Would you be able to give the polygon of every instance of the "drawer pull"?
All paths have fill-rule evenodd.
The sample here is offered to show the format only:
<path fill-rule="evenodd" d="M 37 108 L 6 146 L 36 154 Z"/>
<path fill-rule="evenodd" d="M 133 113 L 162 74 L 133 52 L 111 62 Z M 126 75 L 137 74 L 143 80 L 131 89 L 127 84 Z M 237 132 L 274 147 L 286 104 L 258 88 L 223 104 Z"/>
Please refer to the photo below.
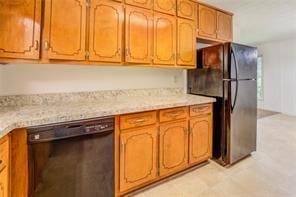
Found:
<path fill-rule="evenodd" d="M 171 117 L 176 117 L 181 115 L 185 112 L 181 111 L 174 111 L 170 112 L 166 112 L 165 115 Z"/>
<path fill-rule="evenodd" d="M 209 106 L 205 106 L 201 107 L 195 108 L 192 110 L 195 112 L 203 112 L 208 110 L 209 108 Z"/>

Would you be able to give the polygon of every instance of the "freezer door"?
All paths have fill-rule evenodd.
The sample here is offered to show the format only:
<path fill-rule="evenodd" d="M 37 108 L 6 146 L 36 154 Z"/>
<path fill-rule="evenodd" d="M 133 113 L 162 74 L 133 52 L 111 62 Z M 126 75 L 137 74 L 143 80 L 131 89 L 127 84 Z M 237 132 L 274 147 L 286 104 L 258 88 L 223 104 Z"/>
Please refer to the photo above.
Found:
<path fill-rule="evenodd" d="M 257 48 L 252 47 L 233 43 L 231 43 L 231 51 L 232 49 L 233 53 L 231 56 L 230 70 L 232 79 L 256 79 L 257 77 L 257 56 L 258 56 L 257 52 Z"/>
<path fill-rule="evenodd" d="M 230 109 L 229 127 L 228 136 L 228 155 L 229 163 L 231 164 L 247 156 L 252 152 L 256 150 L 256 144 L 257 122 L 257 102 L 256 81 L 248 80 L 250 81 L 235 81 L 229 82 L 231 91 L 229 99 Z"/>

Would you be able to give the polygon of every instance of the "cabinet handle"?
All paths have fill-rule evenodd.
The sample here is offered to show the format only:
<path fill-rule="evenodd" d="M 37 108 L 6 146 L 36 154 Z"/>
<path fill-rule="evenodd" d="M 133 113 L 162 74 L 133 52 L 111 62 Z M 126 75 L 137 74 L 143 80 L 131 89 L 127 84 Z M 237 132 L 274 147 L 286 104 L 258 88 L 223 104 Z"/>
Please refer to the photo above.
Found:
<path fill-rule="evenodd" d="M 146 121 L 147 120 L 143 118 L 141 119 L 137 119 L 132 122 L 136 123 L 141 123 Z"/>
<path fill-rule="evenodd" d="M 119 56 L 121 55 L 121 48 L 119 48 L 116 53 L 118 57 Z"/>
<path fill-rule="evenodd" d="M 125 51 L 126 56 L 130 56 L 130 52 L 128 48 L 126 48 Z"/>
<path fill-rule="evenodd" d="M 49 49 L 49 43 L 50 42 L 46 41 L 44 43 L 44 49 L 47 50 Z"/>
<path fill-rule="evenodd" d="M 34 45 L 35 50 L 39 50 L 39 41 L 37 40 L 35 40 Z"/>
<path fill-rule="evenodd" d="M 182 114 L 184 112 L 182 111 L 174 111 L 170 112 L 166 112 L 165 115 L 171 117 L 176 117 Z"/>

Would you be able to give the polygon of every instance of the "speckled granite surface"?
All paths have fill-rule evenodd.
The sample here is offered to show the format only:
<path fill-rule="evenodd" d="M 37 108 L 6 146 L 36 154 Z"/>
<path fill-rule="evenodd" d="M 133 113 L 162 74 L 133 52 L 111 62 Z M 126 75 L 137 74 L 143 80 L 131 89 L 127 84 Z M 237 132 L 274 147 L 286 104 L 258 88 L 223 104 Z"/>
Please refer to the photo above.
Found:
<path fill-rule="evenodd" d="M 0 137 L 4 136 L 12 130 L 18 128 L 22 128 L 32 126 L 76 120 L 115 115 L 160 109 L 182 106 L 184 106 L 214 102 L 216 99 L 192 95 L 184 94 L 182 89 L 147 89 L 143 90 L 129 90 L 107 91 L 75 93 L 52 94 L 17 96 L 8 96 L 0 97 Z"/>

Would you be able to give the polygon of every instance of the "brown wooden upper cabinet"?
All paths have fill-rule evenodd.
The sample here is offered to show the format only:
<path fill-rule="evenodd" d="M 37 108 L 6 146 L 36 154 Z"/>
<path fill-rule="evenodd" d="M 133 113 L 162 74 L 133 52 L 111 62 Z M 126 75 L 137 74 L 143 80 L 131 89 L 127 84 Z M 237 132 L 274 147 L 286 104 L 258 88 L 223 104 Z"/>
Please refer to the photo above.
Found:
<path fill-rule="evenodd" d="M 195 31 L 196 27 L 195 22 L 190 20 L 178 18 L 177 21 L 177 40 L 177 65 L 181 65 L 194 66 L 196 65 L 196 38 Z"/>
<path fill-rule="evenodd" d="M 231 15 L 218 11 L 217 14 L 217 38 L 221 40 L 231 41 L 233 36 L 232 35 L 233 30 L 232 17 Z"/>
<path fill-rule="evenodd" d="M 140 7 L 150 9 L 153 7 L 153 0 L 125 0 L 125 3 L 131 5 Z"/>
<path fill-rule="evenodd" d="M 126 46 L 125 53 L 125 61 L 131 63 L 143 63 L 147 64 L 151 63 L 152 59 L 152 34 L 153 20 L 153 16 L 151 11 L 135 7 L 127 6 L 125 13 L 125 48 Z"/>
<path fill-rule="evenodd" d="M 136 186 L 146 182 L 152 180 L 157 177 L 157 126 L 150 126 L 148 127 L 136 128 L 128 130 L 121 131 L 120 139 L 121 143 L 120 152 L 120 191 L 125 191 Z"/>
<path fill-rule="evenodd" d="M 46 52 L 47 59 L 72 60 L 85 60 L 85 52 L 86 24 L 86 0 L 45 0 L 44 38 L 44 48 Z"/>
<path fill-rule="evenodd" d="M 154 16 L 154 55 L 153 62 L 156 64 L 158 64 L 175 65 L 176 61 L 176 20 L 174 16 L 159 13 L 155 13 Z"/>
<path fill-rule="evenodd" d="M 124 15 L 123 6 L 119 3 L 107 0 L 92 0 L 90 7 L 90 19 L 89 42 L 89 61 L 116 62 L 122 62 L 122 40 L 123 18 L 123 13 Z"/>
<path fill-rule="evenodd" d="M 194 20 L 196 19 L 196 3 L 190 0 L 177 0 L 178 4 L 177 2 L 177 14 L 180 18 L 181 17 L 189 19 Z"/>
<path fill-rule="evenodd" d="M 215 9 L 211 7 L 205 5 L 199 4 L 198 7 L 198 37 L 204 38 L 205 39 L 209 38 L 210 39 L 221 41 L 232 41 L 232 16 L 231 14 L 222 12 Z"/>
<path fill-rule="evenodd" d="M 176 0 L 154 0 L 154 10 L 160 12 L 167 14 L 175 15 L 176 13 Z"/>
<path fill-rule="evenodd" d="M 199 23 L 198 21 L 199 27 L 199 35 L 212 38 L 216 38 L 217 36 L 216 32 L 217 30 L 217 11 L 214 9 L 206 6 L 200 5 L 199 6 Z"/>
<path fill-rule="evenodd" d="M 39 59 L 40 40 L 41 22 L 41 0 L 15 0 L 11 1 L 7 0 L 0 0 L 0 57 L 5 58 L 33 59 Z"/>

